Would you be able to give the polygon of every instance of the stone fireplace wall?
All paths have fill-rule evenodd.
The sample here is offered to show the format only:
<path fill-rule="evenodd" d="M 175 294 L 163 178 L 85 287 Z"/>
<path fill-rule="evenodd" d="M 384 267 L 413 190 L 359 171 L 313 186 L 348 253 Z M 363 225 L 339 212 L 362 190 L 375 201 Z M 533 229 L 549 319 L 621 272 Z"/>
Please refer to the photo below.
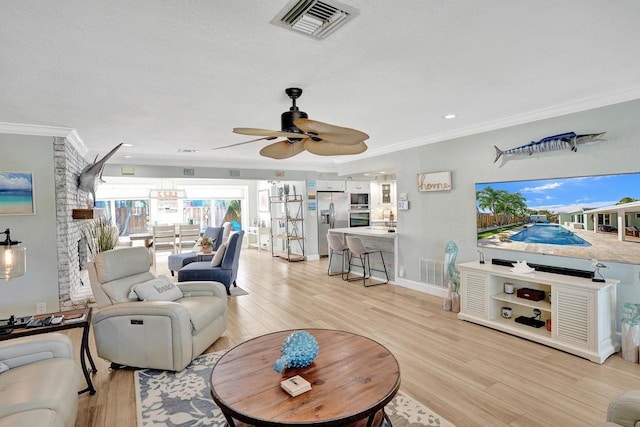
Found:
<path fill-rule="evenodd" d="M 80 200 L 78 200 L 77 183 L 77 177 L 81 171 L 88 163 L 64 137 L 56 137 L 54 141 L 55 192 L 57 232 L 58 243 L 57 247 L 59 299 L 62 310 L 68 309 L 79 306 L 85 306 L 93 299 L 87 271 L 80 268 L 79 250 L 85 257 L 87 252 L 79 248 L 79 243 L 83 237 L 81 229 L 86 220 L 76 220 L 72 218 L 72 210 L 79 207 L 86 208 L 88 195 L 84 192 L 80 192 Z"/>

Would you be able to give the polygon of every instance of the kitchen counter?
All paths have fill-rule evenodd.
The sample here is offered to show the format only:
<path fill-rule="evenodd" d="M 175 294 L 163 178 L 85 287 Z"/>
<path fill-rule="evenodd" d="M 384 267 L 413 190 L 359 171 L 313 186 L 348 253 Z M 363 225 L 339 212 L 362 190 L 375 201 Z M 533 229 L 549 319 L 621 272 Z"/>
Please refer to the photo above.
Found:
<path fill-rule="evenodd" d="M 373 227 L 360 227 L 342 228 L 338 228 L 330 229 L 329 232 L 347 234 L 365 236 L 370 236 L 390 238 L 397 238 L 397 232 L 389 232 L 386 227 L 371 226 Z"/>
<path fill-rule="evenodd" d="M 398 232 L 389 232 L 386 227 L 380 227 L 375 226 L 369 227 L 335 228 L 328 231 L 332 233 L 343 235 L 352 235 L 360 237 L 366 247 L 381 251 L 390 281 L 394 281 L 397 276 L 397 267 L 398 263 L 397 256 L 398 252 L 397 248 L 398 236 Z M 339 257 L 335 257 L 329 270 L 333 273 L 340 272 L 341 260 Z M 380 258 L 376 254 L 370 257 L 371 264 L 377 269 L 382 269 Z M 374 272 L 374 276 L 378 279 L 384 280 L 383 274 L 378 272 Z M 352 267 L 354 271 L 361 272 L 358 268 Z"/>

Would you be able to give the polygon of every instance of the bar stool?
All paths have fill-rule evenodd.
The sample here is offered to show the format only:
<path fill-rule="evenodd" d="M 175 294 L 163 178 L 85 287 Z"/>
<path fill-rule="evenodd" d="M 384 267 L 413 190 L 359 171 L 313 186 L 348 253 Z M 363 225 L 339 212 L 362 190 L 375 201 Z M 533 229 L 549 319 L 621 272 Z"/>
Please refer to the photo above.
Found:
<path fill-rule="evenodd" d="M 346 242 L 351 254 L 349 262 L 349 268 L 347 272 L 347 281 L 351 281 L 360 280 L 360 277 L 349 278 L 352 266 L 361 267 L 363 272 L 362 279 L 365 287 L 389 283 L 388 274 L 381 250 L 370 248 L 366 248 L 359 237 L 353 236 L 346 236 Z M 386 278 L 385 282 L 376 283 L 367 285 L 366 280 L 367 279 L 371 278 L 371 271 L 383 272 Z M 382 261 L 383 270 L 375 269 L 371 267 L 370 259 L 370 255 L 375 253 L 379 253 Z M 353 264 L 354 257 L 360 260 L 360 264 Z"/>
<path fill-rule="evenodd" d="M 345 267 L 347 263 L 348 257 L 350 257 L 350 253 L 348 248 L 341 237 L 337 234 L 331 233 L 327 233 L 327 238 L 329 249 L 329 263 L 327 272 L 329 276 L 337 275 L 338 273 L 331 274 L 331 265 L 332 259 L 334 254 L 339 254 L 342 258 L 342 264 L 340 273 L 343 280 L 346 280 L 346 271 Z"/>

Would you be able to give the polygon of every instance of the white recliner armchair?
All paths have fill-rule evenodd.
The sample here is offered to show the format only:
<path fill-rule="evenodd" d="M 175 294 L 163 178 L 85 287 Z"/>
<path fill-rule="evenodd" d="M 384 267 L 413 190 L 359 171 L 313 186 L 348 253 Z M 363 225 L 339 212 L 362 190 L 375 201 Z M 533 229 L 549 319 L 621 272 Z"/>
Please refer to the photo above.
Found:
<path fill-rule="evenodd" d="M 640 426 L 640 390 L 631 390 L 615 398 L 610 402 L 607 413 L 607 423 L 603 425 L 609 427 L 636 427 Z"/>
<path fill-rule="evenodd" d="M 89 276 L 93 292 L 98 308 L 92 319 L 98 356 L 111 362 L 112 366 L 123 365 L 134 367 L 179 371 L 183 369 L 223 334 L 227 325 L 227 298 L 225 286 L 216 282 L 185 282 L 174 284 L 165 276 L 157 277 L 150 272 L 150 256 L 148 250 L 142 247 L 112 249 L 98 254 L 94 262 L 88 264 Z"/>
<path fill-rule="evenodd" d="M 0 427 L 19 426 L 74 427 L 78 406 L 78 391 L 82 383 L 82 371 L 79 364 L 74 359 L 74 349 L 71 340 L 65 335 L 58 333 L 50 333 L 41 335 L 22 337 L 0 342 Z"/>

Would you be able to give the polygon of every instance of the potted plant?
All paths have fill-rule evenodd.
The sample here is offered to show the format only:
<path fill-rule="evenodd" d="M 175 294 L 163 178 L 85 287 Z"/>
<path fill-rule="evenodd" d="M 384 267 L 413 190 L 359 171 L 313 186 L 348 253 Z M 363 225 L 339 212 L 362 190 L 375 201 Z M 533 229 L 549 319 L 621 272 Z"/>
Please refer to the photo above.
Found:
<path fill-rule="evenodd" d="M 203 253 L 210 253 L 213 251 L 213 247 L 215 242 L 215 239 L 211 239 L 213 238 L 207 236 L 203 236 L 200 241 L 200 243 L 201 249 Z"/>
<path fill-rule="evenodd" d="M 89 259 L 87 262 L 87 267 L 90 283 L 93 290 L 95 286 L 100 286 L 97 278 L 94 264 L 96 256 L 101 252 L 107 251 L 115 248 L 119 241 L 119 235 L 118 228 L 111 224 L 111 221 L 105 217 L 102 216 L 88 221 L 81 229 L 81 231 L 86 241 L 89 254 Z"/>
<path fill-rule="evenodd" d="M 83 234 L 86 239 L 91 260 L 94 260 L 98 253 L 113 249 L 117 246 L 119 239 L 118 229 L 111 224 L 110 220 L 104 217 L 99 217 L 89 221 L 83 229 Z"/>

